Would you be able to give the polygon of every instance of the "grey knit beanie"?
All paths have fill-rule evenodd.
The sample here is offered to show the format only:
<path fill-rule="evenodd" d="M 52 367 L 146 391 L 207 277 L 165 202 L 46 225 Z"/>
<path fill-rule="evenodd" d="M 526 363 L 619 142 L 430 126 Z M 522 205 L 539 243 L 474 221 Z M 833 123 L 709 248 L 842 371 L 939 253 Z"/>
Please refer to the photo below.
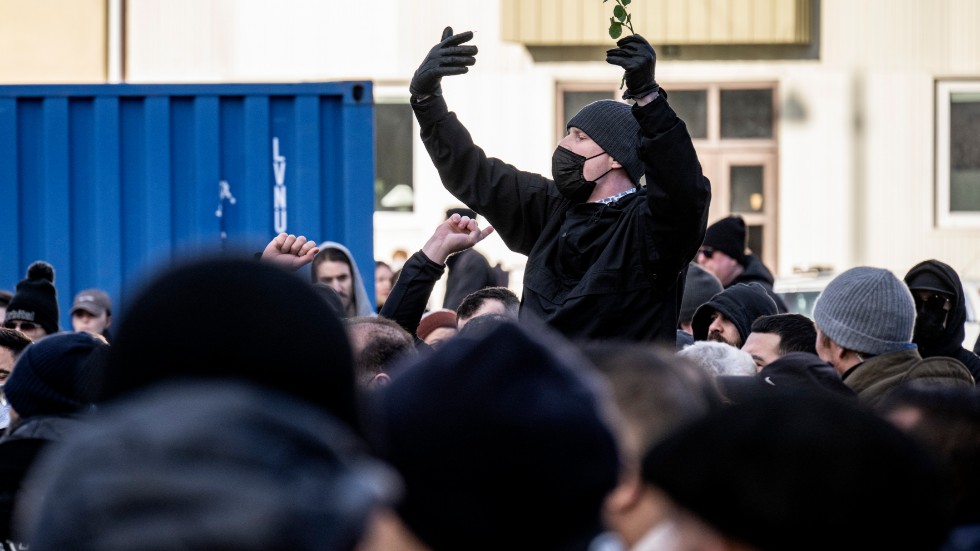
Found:
<path fill-rule="evenodd" d="M 845 271 L 834 278 L 820 295 L 814 307 L 813 318 L 818 329 L 842 347 L 858 352 L 876 355 L 910 348 L 916 313 L 914 302 L 908 287 L 890 271 L 884 269 L 862 266 Z"/>
<path fill-rule="evenodd" d="M 640 127 L 633 115 L 631 106 L 625 103 L 613 100 L 600 100 L 588 104 L 569 120 L 566 129 L 576 127 L 583 131 L 625 168 L 631 180 L 638 186 L 645 171 L 644 163 L 639 158 L 637 150 L 640 144 Z"/>

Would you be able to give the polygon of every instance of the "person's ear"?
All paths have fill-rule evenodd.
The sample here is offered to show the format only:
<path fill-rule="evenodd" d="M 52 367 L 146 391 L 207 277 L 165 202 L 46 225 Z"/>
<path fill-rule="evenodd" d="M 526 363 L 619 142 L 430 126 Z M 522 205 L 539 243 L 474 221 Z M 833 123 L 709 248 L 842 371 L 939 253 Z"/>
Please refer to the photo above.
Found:
<path fill-rule="evenodd" d="M 370 381 L 368 386 L 371 388 L 379 387 L 388 384 L 391 380 L 390 376 L 383 372 L 379 372 Z"/>

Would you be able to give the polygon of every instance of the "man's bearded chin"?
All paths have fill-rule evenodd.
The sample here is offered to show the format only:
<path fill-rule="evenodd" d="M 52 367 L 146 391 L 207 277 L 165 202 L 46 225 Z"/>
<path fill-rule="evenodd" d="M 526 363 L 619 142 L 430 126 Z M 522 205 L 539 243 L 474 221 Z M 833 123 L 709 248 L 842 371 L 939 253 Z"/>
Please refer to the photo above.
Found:
<path fill-rule="evenodd" d="M 720 342 L 728 344 L 720 332 L 712 332 L 707 335 L 707 340 L 710 341 Z"/>

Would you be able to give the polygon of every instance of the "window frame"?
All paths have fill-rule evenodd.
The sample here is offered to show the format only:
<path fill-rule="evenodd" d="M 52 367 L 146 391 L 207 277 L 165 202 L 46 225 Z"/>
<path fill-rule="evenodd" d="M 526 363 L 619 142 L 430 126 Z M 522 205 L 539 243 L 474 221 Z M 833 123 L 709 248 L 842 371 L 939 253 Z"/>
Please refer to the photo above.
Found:
<path fill-rule="evenodd" d="M 938 228 L 980 228 L 980 210 L 957 212 L 951 211 L 951 196 L 950 122 L 950 101 L 953 94 L 963 92 L 980 94 L 980 80 L 937 80 L 935 91 L 935 108 L 936 112 L 935 129 L 935 140 L 936 146 L 934 162 L 935 168 L 934 190 L 936 199 L 936 220 Z"/>

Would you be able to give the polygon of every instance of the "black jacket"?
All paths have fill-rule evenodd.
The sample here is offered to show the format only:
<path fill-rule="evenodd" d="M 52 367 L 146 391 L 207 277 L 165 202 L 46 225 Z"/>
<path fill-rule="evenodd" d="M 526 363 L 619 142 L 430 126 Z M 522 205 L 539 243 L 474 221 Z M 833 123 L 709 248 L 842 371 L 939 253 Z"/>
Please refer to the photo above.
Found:
<path fill-rule="evenodd" d="M 432 349 L 417 336 L 417 328 L 424 313 L 433 288 L 445 270 L 444 266 L 435 263 L 420 250 L 412 255 L 403 265 L 389 295 L 378 315 L 395 321 L 415 338 L 416 349 L 427 352 Z"/>
<path fill-rule="evenodd" d="M 757 283 L 763 286 L 769 296 L 773 299 L 777 306 L 778 313 L 787 313 L 788 309 L 781 297 L 775 293 L 773 287 L 774 281 L 774 277 L 771 272 L 755 254 L 747 254 L 745 257 L 745 263 L 743 272 L 733 280 L 729 286 L 735 285 L 739 283 Z"/>
<path fill-rule="evenodd" d="M 642 139 L 639 154 L 646 166 L 646 187 L 611 204 L 590 203 L 574 204 L 560 194 L 552 180 L 541 175 L 520 170 L 486 154 L 479 148 L 440 95 L 411 103 L 421 127 L 421 136 L 446 189 L 470 208 L 487 219 L 511 250 L 528 256 L 522 291 L 521 319 L 541 319 L 572 339 L 625 339 L 641 341 L 658 340 L 674 345 L 678 311 L 687 264 L 695 255 L 705 233 L 711 186 L 703 173 L 684 122 L 678 118 L 662 95 L 646 106 L 633 106 L 633 113 L 641 127 Z"/>
<path fill-rule="evenodd" d="M 944 332 L 932 339 L 923 339 L 917 332 L 913 334 L 913 341 L 918 347 L 920 355 L 924 358 L 939 356 L 953 357 L 963 363 L 970 371 L 976 381 L 980 381 L 980 356 L 962 346 L 965 335 L 966 310 L 964 293 L 961 281 L 957 273 L 949 266 L 937 260 L 926 260 L 914 266 L 906 275 L 904 280 L 907 284 L 923 272 L 932 273 L 942 281 L 946 290 L 953 295 L 952 305 L 947 317 Z"/>

